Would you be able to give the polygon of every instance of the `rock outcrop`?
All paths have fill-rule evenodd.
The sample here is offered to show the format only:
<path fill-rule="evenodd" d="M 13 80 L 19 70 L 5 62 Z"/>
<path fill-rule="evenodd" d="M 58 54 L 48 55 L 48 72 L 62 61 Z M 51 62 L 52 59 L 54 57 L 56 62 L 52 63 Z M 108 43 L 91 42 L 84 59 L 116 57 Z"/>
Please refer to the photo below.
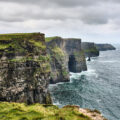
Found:
<path fill-rule="evenodd" d="M 89 42 L 82 42 L 82 49 L 84 50 L 86 58 L 87 57 L 95 57 L 99 56 L 99 50 L 96 48 L 95 43 Z"/>
<path fill-rule="evenodd" d="M 106 117 L 105 119 L 103 115 L 102 117 L 102 114 L 97 110 L 93 110 L 87 109 L 79 108 L 79 112 L 80 112 L 85 115 L 89 117 L 93 120 L 107 120 Z"/>
<path fill-rule="evenodd" d="M 69 75 L 68 65 L 67 61 L 68 63 L 68 58 L 64 49 L 64 41 L 63 39 L 59 37 L 55 37 L 55 38 L 48 42 L 46 42 L 47 46 L 47 51 L 50 57 L 51 73 L 51 78 L 50 83 L 66 82 L 68 82 L 70 80 Z"/>
<path fill-rule="evenodd" d="M 115 50 L 117 49 L 112 45 L 110 44 L 95 44 L 97 49 L 100 51 Z"/>
<path fill-rule="evenodd" d="M 65 50 L 68 56 L 68 68 L 70 72 L 78 73 L 79 72 L 86 71 L 87 69 L 85 57 L 84 51 L 82 50 L 81 43 L 81 39 L 70 38 L 68 39 L 64 39 L 65 41 Z"/>
<path fill-rule="evenodd" d="M 29 33 L 23 34 L 25 33 L 21 34 L 6 34 L 0 35 L 0 101 L 17 102 L 24 102 L 28 104 L 37 103 L 42 103 L 46 104 L 47 103 L 51 103 L 51 100 L 50 95 L 48 90 L 48 86 L 50 77 L 50 70 L 49 57 L 47 56 L 46 49 L 44 34 L 38 33 Z"/>
<path fill-rule="evenodd" d="M 81 39 L 76 39 L 72 38 L 68 39 L 64 39 L 60 37 L 53 37 L 51 38 L 47 38 L 46 41 L 48 54 L 50 55 L 51 61 L 51 68 L 52 72 L 51 77 L 51 83 L 64 82 L 69 81 L 69 72 L 75 72 L 75 73 L 87 70 L 86 62 L 84 53 L 81 48 Z"/>

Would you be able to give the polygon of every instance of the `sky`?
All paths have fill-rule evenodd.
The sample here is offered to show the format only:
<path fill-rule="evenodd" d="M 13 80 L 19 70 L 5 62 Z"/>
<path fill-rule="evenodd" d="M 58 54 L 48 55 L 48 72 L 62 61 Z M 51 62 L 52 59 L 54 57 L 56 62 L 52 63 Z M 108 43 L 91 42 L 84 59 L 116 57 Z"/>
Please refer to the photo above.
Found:
<path fill-rule="evenodd" d="M 120 0 L 0 0 L 0 33 L 9 33 L 38 32 L 44 33 L 46 37 L 51 36 L 60 36 L 66 38 L 80 38 L 84 41 L 94 42 L 99 43 L 120 43 Z"/>

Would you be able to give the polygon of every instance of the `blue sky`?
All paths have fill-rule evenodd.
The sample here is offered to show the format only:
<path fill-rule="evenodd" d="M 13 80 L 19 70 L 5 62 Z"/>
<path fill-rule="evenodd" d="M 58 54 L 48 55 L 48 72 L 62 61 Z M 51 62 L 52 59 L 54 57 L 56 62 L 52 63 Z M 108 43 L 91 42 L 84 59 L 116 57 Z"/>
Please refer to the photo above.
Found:
<path fill-rule="evenodd" d="M 45 33 L 46 36 L 59 36 L 67 38 L 73 37 L 77 38 L 81 38 L 84 41 L 96 42 L 101 43 L 120 43 L 120 0 L 0 0 L 0 33 L 4 33 L 33 32 L 40 32 Z"/>

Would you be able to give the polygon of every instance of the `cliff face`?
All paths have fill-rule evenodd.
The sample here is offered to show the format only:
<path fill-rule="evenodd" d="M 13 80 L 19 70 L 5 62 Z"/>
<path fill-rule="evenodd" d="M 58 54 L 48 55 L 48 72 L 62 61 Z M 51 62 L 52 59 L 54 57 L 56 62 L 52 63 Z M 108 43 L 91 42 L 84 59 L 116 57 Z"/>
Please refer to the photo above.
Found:
<path fill-rule="evenodd" d="M 84 50 L 86 58 L 87 57 L 95 57 L 99 56 L 99 51 L 96 47 L 94 43 L 90 42 L 92 43 L 88 42 L 82 42 L 82 49 Z"/>
<path fill-rule="evenodd" d="M 65 44 L 63 39 L 59 37 L 57 37 L 52 40 L 46 43 L 47 45 L 47 51 L 50 57 L 51 73 L 51 78 L 50 83 L 66 82 L 69 81 L 70 77 L 69 79 L 69 73 L 67 64 L 68 59 L 66 55 L 66 53 L 64 49 L 64 44 Z"/>
<path fill-rule="evenodd" d="M 85 56 L 84 52 L 81 47 L 81 39 L 78 39 L 71 38 L 67 39 L 63 39 L 65 40 L 65 50 L 68 56 L 68 68 L 70 72 L 72 72 L 77 73 L 82 71 L 86 71 L 87 69 L 86 63 Z"/>
<path fill-rule="evenodd" d="M 98 50 L 101 51 L 113 50 L 117 50 L 116 49 L 113 45 L 109 44 L 95 44 Z"/>
<path fill-rule="evenodd" d="M 49 58 L 46 53 L 46 47 L 44 38 L 44 34 L 36 33 L 27 33 L 25 34 L 14 34 L 0 35 L 0 101 L 24 102 L 29 104 L 36 103 L 51 103 L 51 100 L 49 92 L 47 88 L 48 88 L 49 81 L 50 77 L 50 71 Z"/>
<path fill-rule="evenodd" d="M 58 37 L 55 37 L 51 38 L 51 40 L 47 41 L 47 50 L 51 58 L 51 67 L 52 71 L 51 78 L 51 83 L 64 82 L 69 81 L 69 71 L 72 72 L 79 72 L 87 70 L 85 57 L 84 54 L 84 53 L 81 48 L 81 40 L 79 39 L 65 39 Z"/>

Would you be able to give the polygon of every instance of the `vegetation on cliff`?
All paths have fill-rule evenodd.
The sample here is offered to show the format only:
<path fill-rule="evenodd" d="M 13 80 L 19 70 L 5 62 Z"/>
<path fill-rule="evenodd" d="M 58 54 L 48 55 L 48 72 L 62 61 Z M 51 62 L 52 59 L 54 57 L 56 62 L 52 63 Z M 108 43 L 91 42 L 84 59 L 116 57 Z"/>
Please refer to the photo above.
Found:
<path fill-rule="evenodd" d="M 50 104 L 52 103 L 50 95 L 48 88 L 50 77 L 50 70 L 51 72 L 49 60 L 50 60 L 48 53 L 47 55 L 45 40 L 44 34 L 40 33 L 22 33 L 18 34 L 0 34 L 0 84 L 0 101 L 17 102 L 23 102 L 28 104 L 39 103 L 46 104 Z"/>
<path fill-rule="evenodd" d="M 61 37 L 57 36 L 54 36 L 52 37 L 46 37 L 45 40 L 46 42 L 50 42 L 50 41 Z"/>
<path fill-rule="evenodd" d="M 109 44 L 95 44 L 98 50 L 101 51 L 113 50 L 117 50 L 116 49 L 113 45 Z"/>
<path fill-rule="evenodd" d="M 95 43 L 91 42 L 82 42 L 82 48 L 84 51 L 86 57 L 95 57 L 99 56 L 99 52 L 95 45 Z"/>
<path fill-rule="evenodd" d="M 32 36 L 35 35 L 42 34 L 40 33 L 12 33 L 8 34 L 0 34 L 0 40 L 11 40 L 20 38 L 24 38 L 27 37 L 27 38 Z"/>
<path fill-rule="evenodd" d="M 41 59 L 40 58 L 44 58 L 43 57 L 47 59 L 46 56 L 42 55 L 46 52 L 46 48 L 45 41 L 42 39 L 45 37 L 41 37 L 45 35 L 44 34 L 38 33 L 17 33 L 15 34 L 0 34 L 0 54 L 1 58 L 3 56 L 8 56 L 10 61 L 17 62 L 15 61 L 20 62 L 24 62 L 26 60 L 39 60 Z M 25 56 L 22 58 L 13 58 L 16 56 Z M 39 59 L 33 58 L 35 57 L 32 57 L 36 55 L 36 56 L 40 56 L 39 58 Z M 44 60 L 42 59 L 40 60 Z"/>
<path fill-rule="evenodd" d="M 1 102 L 0 105 L 0 120 L 91 120 L 90 118 L 83 114 L 79 112 L 80 111 L 76 108 L 78 107 L 71 106 L 67 106 L 63 108 L 59 109 L 57 106 L 51 105 L 43 105 L 39 104 L 29 105 L 29 106 L 25 104 L 21 103 L 13 103 Z"/>
<path fill-rule="evenodd" d="M 68 72 L 66 69 L 64 64 L 66 55 L 65 54 L 63 50 L 59 47 L 56 45 L 55 46 L 51 46 L 53 47 L 49 46 L 49 50 L 50 54 L 49 52 L 51 67 L 51 69 L 54 69 L 54 72 L 51 72 L 51 80 L 54 81 L 52 80 L 56 78 L 56 76 L 59 77 L 57 76 L 61 77 L 59 79 L 63 80 L 66 79 L 67 79 L 69 73 Z"/>

